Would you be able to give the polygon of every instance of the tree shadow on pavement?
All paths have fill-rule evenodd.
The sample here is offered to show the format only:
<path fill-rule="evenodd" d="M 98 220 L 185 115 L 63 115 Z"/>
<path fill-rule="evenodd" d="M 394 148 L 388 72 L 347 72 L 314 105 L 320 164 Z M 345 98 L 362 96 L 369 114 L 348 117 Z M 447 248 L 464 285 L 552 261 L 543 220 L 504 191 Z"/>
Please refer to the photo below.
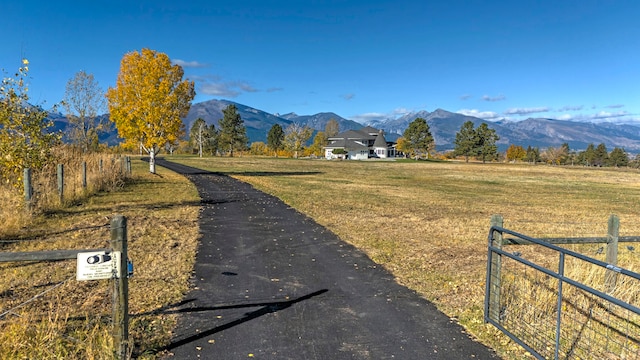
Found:
<path fill-rule="evenodd" d="M 200 307 L 180 309 L 165 311 L 162 313 L 187 313 L 211 311 L 227 309 L 247 308 L 260 307 L 258 310 L 252 311 L 247 313 L 242 317 L 233 321 L 212 328 L 198 333 L 183 339 L 177 340 L 162 348 L 157 349 L 157 353 L 170 350 L 212 335 L 252 320 L 267 314 L 286 309 L 297 303 L 304 301 L 329 291 L 328 289 L 322 289 L 291 300 L 274 302 L 228 305 L 209 307 Z"/>

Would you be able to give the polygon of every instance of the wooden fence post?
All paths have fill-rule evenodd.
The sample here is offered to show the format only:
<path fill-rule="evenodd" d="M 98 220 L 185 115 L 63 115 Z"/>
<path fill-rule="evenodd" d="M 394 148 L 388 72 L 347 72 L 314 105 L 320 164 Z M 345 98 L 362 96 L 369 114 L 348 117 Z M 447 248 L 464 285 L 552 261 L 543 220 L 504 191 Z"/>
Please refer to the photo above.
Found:
<path fill-rule="evenodd" d="M 85 191 L 87 187 L 87 165 L 86 161 L 83 161 L 82 164 L 82 186 Z"/>
<path fill-rule="evenodd" d="M 501 286 L 501 255 L 493 252 L 491 259 L 490 283 L 489 316 L 493 321 L 499 322 Z M 496 214 L 491 216 L 491 227 L 503 227 L 504 223 L 503 216 Z M 502 233 L 494 232 L 492 235 L 494 240 L 492 245 L 502 250 L 503 238 Z"/>
<path fill-rule="evenodd" d="M 32 209 L 32 204 L 33 190 L 31 176 L 31 169 L 29 168 L 25 168 L 23 172 L 23 180 L 24 192 L 26 209 L 29 213 Z"/>
<path fill-rule="evenodd" d="M 114 327 L 114 340 L 118 359 L 125 360 L 128 358 L 129 346 L 128 342 L 129 332 L 128 296 L 127 243 L 127 222 L 125 217 L 121 215 L 116 215 L 111 222 L 111 245 L 114 251 L 119 251 L 121 255 L 119 260 L 120 264 L 120 270 L 118 276 L 114 281 L 114 287 L 113 291 L 114 301 L 113 317 Z"/>
<path fill-rule="evenodd" d="M 62 164 L 58 164 L 57 167 L 57 183 L 58 191 L 61 203 L 63 202 L 64 184 L 64 165 Z"/>
<path fill-rule="evenodd" d="M 616 215 L 612 214 L 609 219 L 608 224 L 607 242 L 606 251 L 606 262 L 611 265 L 617 266 L 618 245 L 620 220 Z M 611 293 L 615 289 L 617 280 L 617 271 L 607 269 L 605 275 L 605 286 L 606 292 Z"/>

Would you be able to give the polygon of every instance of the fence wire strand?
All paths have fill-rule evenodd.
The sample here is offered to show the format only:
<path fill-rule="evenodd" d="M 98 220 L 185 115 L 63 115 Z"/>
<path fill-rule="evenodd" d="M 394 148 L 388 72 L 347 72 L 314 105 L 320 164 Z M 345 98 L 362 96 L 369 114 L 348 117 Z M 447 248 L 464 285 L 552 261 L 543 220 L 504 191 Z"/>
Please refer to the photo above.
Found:
<path fill-rule="evenodd" d="M 0 243 L 13 243 L 31 241 L 48 241 L 46 240 L 54 241 L 59 240 L 52 236 L 58 235 L 81 231 L 90 230 L 94 230 L 106 228 L 110 227 L 109 223 L 104 224 L 91 226 L 79 227 L 52 232 L 44 232 L 25 233 L 23 237 L 14 238 L 10 238 L 0 239 Z"/>
<path fill-rule="evenodd" d="M 43 291 L 35 295 L 29 299 L 11 308 L 0 313 L 0 319 L 4 318 L 8 314 L 14 313 L 18 309 L 42 297 L 46 294 L 50 292 L 63 285 L 69 281 L 76 278 L 73 276 L 62 281 Z"/>

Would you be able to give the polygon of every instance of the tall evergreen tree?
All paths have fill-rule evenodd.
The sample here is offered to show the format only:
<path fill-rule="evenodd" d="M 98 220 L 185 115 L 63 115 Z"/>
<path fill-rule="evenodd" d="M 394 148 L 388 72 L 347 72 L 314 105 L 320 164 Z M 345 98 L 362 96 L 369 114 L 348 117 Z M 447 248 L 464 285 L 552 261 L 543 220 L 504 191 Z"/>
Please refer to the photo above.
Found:
<path fill-rule="evenodd" d="M 488 160 L 493 160 L 497 158 L 497 147 L 496 143 L 499 139 L 499 137 L 494 129 L 489 128 L 486 123 L 482 123 L 476 130 L 477 148 L 478 155 L 482 158 L 483 164 Z"/>
<path fill-rule="evenodd" d="M 454 155 L 459 156 L 464 156 L 467 163 L 469 161 L 469 157 L 477 155 L 477 150 L 476 146 L 477 142 L 477 135 L 474 126 L 473 122 L 467 120 L 461 127 L 460 131 L 456 133 L 456 137 L 454 143 L 455 144 L 454 151 Z"/>
<path fill-rule="evenodd" d="M 530 147 L 529 145 L 526 151 L 526 158 L 525 156 L 526 161 L 535 165 L 540 159 L 540 153 L 539 148 L 535 147 L 535 148 Z"/>
<path fill-rule="evenodd" d="M 629 162 L 629 158 L 627 152 L 626 154 L 625 150 L 617 147 L 613 149 L 609 155 L 608 163 L 610 166 L 619 167 L 624 167 L 628 166 Z"/>
<path fill-rule="evenodd" d="M 577 155 L 575 151 L 571 150 L 569 144 L 565 142 L 565 143 L 562 144 L 562 148 L 564 149 L 564 154 L 565 154 L 561 159 L 561 164 L 568 165 L 574 165 L 577 160 Z"/>
<path fill-rule="evenodd" d="M 210 124 L 206 129 L 205 133 L 206 135 L 206 140 L 203 145 L 203 152 L 210 155 L 215 155 L 218 151 L 218 132 L 214 124 Z"/>
<path fill-rule="evenodd" d="M 606 166 L 608 163 L 608 152 L 605 144 L 601 143 L 596 147 L 594 155 L 594 165 L 597 166 Z"/>
<path fill-rule="evenodd" d="M 409 124 L 408 128 L 404 131 L 403 136 L 408 145 L 412 150 L 417 160 L 422 154 L 426 154 L 429 158 L 429 153 L 435 149 L 435 142 L 430 130 L 429 126 L 424 118 L 417 118 Z"/>
<path fill-rule="evenodd" d="M 223 119 L 219 120 L 219 124 L 220 128 L 218 138 L 218 144 L 220 149 L 229 153 L 229 156 L 233 157 L 234 151 L 241 151 L 247 149 L 248 139 L 246 132 L 246 128 L 242 119 L 235 105 L 229 104 L 223 111 Z"/>
<path fill-rule="evenodd" d="M 594 166 L 595 160 L 595 145 L 592 143 L 590 143 L 585 150 L 579 153 L 578 158 L 579 162 L 583 165 L 588 166 Z"/>
<path fill-rule="evenodd" d="M 267 144 L 270 149 L 274 151 L 276 158 L 278 155 L 278 151 L 283 149 L 284 145 L 285 134 L 283 128 L 278 124 L 274 124 L 270 129 L 267 136 Z"/>
<path fill-rule="evenodd" d="M 454 151 L 454 155 L 461 155 L 465 157 L 465 161 L 468 162 L 470 156 L 479 156 L 484 163 L 488 160 L 496 159 L 498 155 L 496 142 L 499 138 L 494 129 L 489 128 L 486 123 L 481 123 L 476 130 L 472 121 L 466 121 L 461 127 L 460 131 L 456 135 Z"/>

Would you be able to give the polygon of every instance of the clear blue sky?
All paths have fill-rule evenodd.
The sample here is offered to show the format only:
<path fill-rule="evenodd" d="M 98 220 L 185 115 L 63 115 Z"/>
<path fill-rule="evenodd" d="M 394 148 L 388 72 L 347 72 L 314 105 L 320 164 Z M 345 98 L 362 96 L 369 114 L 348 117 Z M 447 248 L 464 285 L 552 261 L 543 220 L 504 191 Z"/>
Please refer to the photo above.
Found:
<path fill-rule="evenodd" d="M 233 1 L 119 1 L 48 1 L 2 1 L 0 68 L 11 75 L 20 65 L 23 57 L 30 61 L 30 94 L 34 103 L 48 107 L 63 99 L 66 82 L 81 70 L 94 74 L 102 88 L 114 87 L 123 54 L 147 47 L 165 53 L 184 68 L 186 76 L 196 82 L 197 102 L 213 99 L 227 99 L 273 113 L 295 112 L 301 115 L 332 111 L 343 117 L 360 121 L 413 111 L 443 109 L 493 120 L 505 118 L 518 121 L 530 117 L 640 123 L 640 1 L 575 0 L 443 1 L 312 1 L 237 0 Z"/>

